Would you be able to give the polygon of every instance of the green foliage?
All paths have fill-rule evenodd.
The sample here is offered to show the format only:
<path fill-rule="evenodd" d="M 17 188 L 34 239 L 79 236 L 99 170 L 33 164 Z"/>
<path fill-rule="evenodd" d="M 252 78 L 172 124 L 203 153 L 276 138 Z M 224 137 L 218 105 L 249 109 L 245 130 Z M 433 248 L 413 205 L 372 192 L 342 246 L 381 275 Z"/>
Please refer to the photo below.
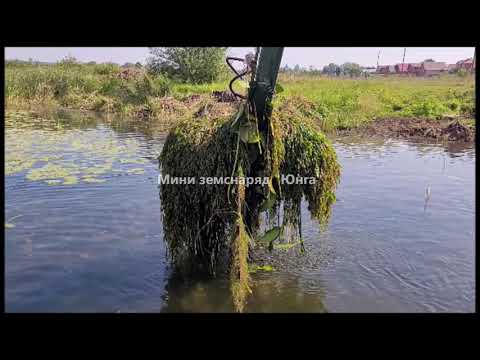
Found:
<path fill-rule="evenodd" d="M 345 63 L 340 66 L 341 70 L 344 75 L 352 77 L 356 77 L 360 76 L 362 72 L 361 68 L 358 64 L 349 62 Z"/>
<path fill-rule="evenodd" d="M 313 119 L 325 130 L 357 127 L 375 119 L 397 117 L 428 117 L 433 119 L 445 116 L 461 116 L 474 117 L 475 111 L 475 83 L 473 77 L 459 78 L 453 75 L 430 79 L 420 78 L 375 78 L 354 80 L 353 79 L 318 77 L 304 77 L 290 78 L 282 73 L 279 79 L 284 86 L 285 91 L 280 94 L 276 100 L 277 104 L 290 101 L 295 102 L 307 116 Z"/>
<path fill-rule="evenodd" d="M 276 102 L 278 104 L 293 98 L 306 116 L 315 119 L 322 129 L 327 130 L 356 127 L 378 118 L 419 116 L 424 117 L 439 118 L 446 115 L 455 116 L 475 117 L 475 78 L 468 73 L 464 78 L 453 74 L 430 79 L 420 78 L 380 78 L 373 76 L 368 79 L 356 79 L 310 75 L 306 73 L 290 73 L 280 73 L 279 78 L 284 91 L 277 91 Z M 207 95 L 213 92 L 227 90 L 231 74 L 224 80 L 212 83 L 195 84 L 176 81 L 165 75 L 145 75 L 145 69 L 136 67 L 124 69 L 115 64 L 80 64 L 69 60 L 59 64 L 44 64 L 20 61 L 7 61 L 5 65 L 5 97 L 7 106 L 11 103 L 26 104 L 37 103 L 56 105 L 78 109 L 83 109 L 107 112 L 119 112 L 131 114 L 148 109 L 149 116 L 165 118 L 160 106 L 156 104 L 157 100 L 165 96 L 171 96 L 179 101 L 192 95 Z M 189 109 L 190 104 L 179 104 L 182 108 Z M 245 91 L 237 88 L 238 92 Z"/>
<path fill-rule="evenodd" d="M 120 69 L 118 65 L 110 63 L 103 63 L 101 64 L 94 64 L 93 67 L 93 73 L 99 75 L 105 75 L 112 76 L 119 73 Z"/>
<path fill-rule="evenodd" d="M 150 48 L 151 55 L 147 61 L 147 69 L 150 74 L 164 74 L 173 79 L 183 82 L 187 82 L 195 84 L 210 83 L 218 80 L 224 68 L 224 61 L 227 48 L 223 47 L 162 47 L 156 48 Z"/>
<path fill-rule="evenodd" d="M 456 71 L 456 75 L 459 77 L 463 78 L 467 76 L 468 75 L 468 71 L 465 69 L 461 68 Z"/>
<path fill-rule="evenodd" d="M 10 100 L 15 100 L 42 103 L 52 103 L 68 107 L 94 110 L 117 111 L 122 112 L 130 106 L 141 106 L 148 105 L 152 97 L 162 97 L 170 94 L 172 85 L 170 80 L 162 76 L 152 77 L 146 74 L 144 70 L 134 66 L 133 70 L 123 69 L 118 65 L 109 63 L 103 64 L 80 64 L 71 59 L 66 59 L 56 64 L 48 65 L 36 65 L 12 62 L 6 64 L 5 95 Z"/>
<path fill-rule="evenodd" d="M 165 239 L 172 259 L 178 265 L 192 267 L 197 271 L 204 269 L 215 274 L 227 265 L 231 278 L 231 290 L 236 309 L 241 312 L 245 298 L 250 291 L 248 276 L 248 249 L 256 243 L 260 246 L 262 242 L 271 244 L 281 237 L 283 242 L 291 242 L 291 237 L 282 236 L 284 228 L 293 229 L 289 234 L 295 238 L 301 227 L 300 201 L 305 197 L 311 214 L 322 226 L 326 224 L 330 213 L 330 207 L 335 200 L 334 192 L 339 176 L 340 169 L 333 147 L 324 135 L 316 131 L 311 122 L 304 122 L 303 112 L 295 106 L 285 104 L 274 111 L 269 123 L 269 129 L 266 136 L 262 132 L 260 141 L 250 142 L 252 136 L 258 133 L 251 124 L 257 124 L 252 114 L 241 111 L 229 119 L 219 118 L 209 121 L 203 118 L 184 119 L 170 131 L 159 158 L 162 176 L 177 177 L 193 177 L 196 182 L 179 185 L 171 184 L 161 185 L 160 192 Z M 222 178 L 256 176 L 256 159 L 260 159 L 262 166 L 262 176 L 269 178 L 268 185 L 247 187 L 240 182 L 230 184 L 200 185 L 199 179 L 207 176 Z M 291 175 L 316 178 L 313 184 L 279 184 L 280 176 Z M 250 201 L 259 194 L 263 197 L 275 194 L 275 200 L 267 207 L 256 201 Z M 257 236 L 260 216 L 267 216 L 266 226 L 271 229 L 262 236 Z M 276 224 L 277 216 L 267 217 L 273 212 L 278 212 L 283 208 L 284 219 L 282 225 Z M 252 158 L 253 150 L 257 154 Z"/>
<path fill-rule="evenodd" d="M 329 64 L 323 68 L 322 72 L 323 74 L 327 74 L 331 76 L 338 75 L 341 70 L 340 66 L 337 65 L 333 63 L 331 63 Z"/>

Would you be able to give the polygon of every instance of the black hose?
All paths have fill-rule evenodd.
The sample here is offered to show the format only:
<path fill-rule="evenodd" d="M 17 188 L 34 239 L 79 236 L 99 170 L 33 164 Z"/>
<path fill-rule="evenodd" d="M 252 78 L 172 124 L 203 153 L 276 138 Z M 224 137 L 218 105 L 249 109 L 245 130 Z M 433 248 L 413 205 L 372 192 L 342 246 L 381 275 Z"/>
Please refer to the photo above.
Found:
<path fill-rule="evenodd" d="M 243 72 L 239 74 L 235 68 L 234 68 L 230 62 L 232 60 L 244 62 L 244 59 L 235 57 L 228 57 L 227 56 L 226 61 L 229 66 L 236 75 L 230 82 L 229 84 L 229 88 L 233 95 L 237 97 L 242 99 L 246 99 L 246 97 L 242 95 L 235 92 L 232 87 L 234 82 L 235 81 L 240 78 L 249 73 L 249 69 L 247 65 L 247 69 Z"/>

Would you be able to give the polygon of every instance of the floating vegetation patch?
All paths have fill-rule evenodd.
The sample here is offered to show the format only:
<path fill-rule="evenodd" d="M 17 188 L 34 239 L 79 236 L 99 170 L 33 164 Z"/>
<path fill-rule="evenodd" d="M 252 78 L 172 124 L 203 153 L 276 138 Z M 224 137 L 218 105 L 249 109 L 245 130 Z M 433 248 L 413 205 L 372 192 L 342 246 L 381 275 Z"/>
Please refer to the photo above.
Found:
<path fill-rule="evenodd" d="M 107 181 L 104 179 L 100 179 L 93 177 L 86 177 L 82 178 L 82 181 L 86 183 L 102 183 Z"/>
<path fill-rule="evenodd" d="M 146 167 L 154 168 L 154 164 L 142 157 L 142 149 L 136 139 L 128 138 L 119 138 L 108 128 L 92 131 L 78 127 L 82 118 L 75 120 L 76 127 L 62 119 L 43 117 L 34 112 L 28 111 L 7 111 L 5 117 L 5 176 L 23 174 L 26 180 L 42 182 L 49 185 L 76 185 L 80 183 L 98 183 L 108 181 L 112 172 L 128 175 L 144 175 Z"/>
<path fill-rule="evenodd" d="M 276 270 L 270 265 L 264 265 L 250 264 L 249 267 L 249 272 L 252 273 L 256 273 L 260 271 L 263 272 L 272 272 Z"/>
<path fill-rule="evenodd" d="M 142 168 L 133 168 L 135 169 L 131 169 L 127 170 L 127 173 L 130 174 L 142 174 L 146 171 Z"/>
<path fill-rule="evenodd" d="M 54 179 L 56 180 L 45 180 L 45 183 L 49 185 L 57 185 L 62 183 L 62 181 L 60 180 Z"/>
<path fill-rule="evenodd" d="M 286 250 L 299 244 L 303 250 L 301 226 L 301 200 L 306 200 L 310 214 L 323 228 L 329 219 L 331 206 L 335 200 L 334 192 L 340 175 L 340 167 L 333 147 L 325 135 L 318 131 L 297 109 L 287 102 L 261 123 L 246 104 L 242 104 L 233 118 L 221 119 L 192 118 L 181 122 L 169 133 L 159 159 L 163 178 L 194 178 L 195 182 L 182 184 L 166 183 L 160 185 L 160 192 L 165 239 L 173 262 L 179 267 L 207 271 L 214 275 L 222 271 L 230 274 L 232 296 L 236 311 L 243 311 L 248 295 L 251 291 L 250 269 L 248 262 L 256 246 Z M 197 180 L 205 177 L 237 179 L 238 182 L 203 184 Z M 246 185 L 241 179 L 260 178 L 265 182 Z M 289 183 L 291 177 L 315 180 Z"/>
<path fill-rule="evenodd" d="M 123 163 L 141 164 L 144 164 L 148 162 L 144 159 L 120 159 L 120 162 Z"/>
<path fill-rule="evenodd" d="M 17 215 L 6 221 L 5 222 L 5 229 L 10 229 L 15 227 L 15 224 L 13 223 L 11 223 L 11 221 L 17 218 L 23 216 L 21 215 Z"/>
<path fill-rule="evenodd" d="M 62 184 L 65 185 L 74 185 L 78 183 L 78 177 L 74 176 L 65 176 Z"/>

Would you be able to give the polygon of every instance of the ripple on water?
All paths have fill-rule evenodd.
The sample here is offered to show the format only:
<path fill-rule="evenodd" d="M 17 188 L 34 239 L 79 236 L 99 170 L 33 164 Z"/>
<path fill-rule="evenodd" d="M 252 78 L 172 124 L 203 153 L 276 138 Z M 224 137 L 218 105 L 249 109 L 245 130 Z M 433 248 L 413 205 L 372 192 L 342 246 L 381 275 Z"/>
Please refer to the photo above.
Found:
<path fill-rule="evenodd" d="M 30 115 L 26 113 L 20 116 L 6 117 L 5 152 L 9 173 L 5 176 L 6 219 L 22 214 L 13 221 L 16 227 L 6 229 L 5 255 L 6 269 L 6 311 L 208 311 L 231 311 L 228 280 L 220 278 L 181 284 L 172 271 L 167 271 L 166 251 L 163 242 L 157 183 L 158 165 L 157 158 L 166 136 L 150 129 L 144 134 L 139 128 L 100 119 L 82 119 L 81 115 L 61 114 L 60 119 L 36 117 L 32 123 L 24 122 Z M 246 309 L 253 312 L 274 311 L 401 311 L 412 312 L 473 311 L 475 302 L 474 215 L 475 197 L 475 148 L 460 149 L 450 146 L 377 140 L 364 142 L 358 139 L 349 143 L 336 140 L 335 145 L 342 168 L 342 176 L 328 229 L 321 233 L 304 208 L 302 221 L 306 252 L 301 254 L 297 245 L 291 249 L 260 253 L 258 263 L 272 265 L 275 271 L 254 273 L 254 292 Z M 31 181 L 26 177 L 30 171 L 49 164 L 68 170 L 64 177 Z M 65 176 L 77 176 L 78 184 L 63 185 Z M 425 210 L 425 186 L 431 187 L 431 197 Z M 81 180 L 88 175 L 106 182 L 90 183 Z M 61 184 L 47 185 L 45 180 L 62 180 Z"/>

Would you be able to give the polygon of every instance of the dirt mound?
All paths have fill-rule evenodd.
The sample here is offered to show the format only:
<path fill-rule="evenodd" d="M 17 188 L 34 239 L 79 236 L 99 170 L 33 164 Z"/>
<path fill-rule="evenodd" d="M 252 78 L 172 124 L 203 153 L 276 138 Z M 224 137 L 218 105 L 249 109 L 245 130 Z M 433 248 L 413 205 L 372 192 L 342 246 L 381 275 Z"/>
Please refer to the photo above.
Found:
<path fill-rule="evenodd" d="M 418 138 L 446 141 L 462 141 L 467 142 L 474 141 L 475 134 L 475 130 L 473 126 L 467 126 L 456 120 L 444 119 L 438 120 L 434 120 L 418 118 L 391 118 L 387 119 L 380 119 L 376 120 L 366 127 L 355 131 L 368 135 L 389 137 L 412 138 Z"/>
<path fill-rule="evenodd" d="M 218 102 L 236 102 L 239 100 L 229 91 L 214 91 L 213 90 L 212 95 Z"/>
<path fill-rule="evenodd" d="M 456 122 L 449 124 L 446 128 L 442 129 L 442 136 L 444 136 L 448 137 L 448 140 L 453 141 L 465 141 L 465 142 L 474 140 L 473 139 L 473 131 L 469 128 L 461 124 L 457 121 Z"/>

